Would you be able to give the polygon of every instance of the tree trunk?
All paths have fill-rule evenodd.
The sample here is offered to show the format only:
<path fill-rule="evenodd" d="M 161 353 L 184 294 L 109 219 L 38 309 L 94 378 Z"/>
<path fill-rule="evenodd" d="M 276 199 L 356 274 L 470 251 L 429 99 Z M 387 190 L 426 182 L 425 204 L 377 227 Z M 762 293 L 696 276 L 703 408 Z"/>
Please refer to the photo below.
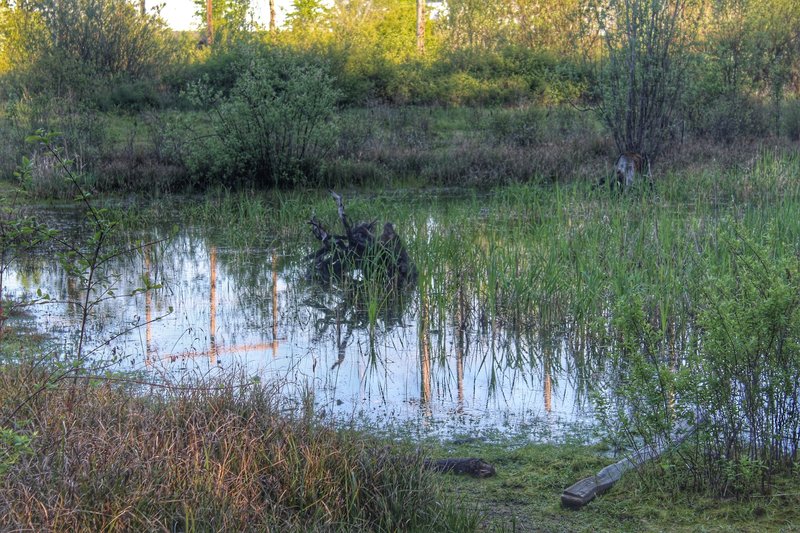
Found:
<path fill-rule="evenodd" d="M 147 15 L 146 14 L 146 0 L 140 0 L 140 14 L 143 16 Z"/>
<path fill-rule="evenodd" d="M 336 202 L 340 221 L 345 231 L 345 235 L 332 235 L 313 215 L 309 222 L 314 235 L 323 245 L 318 251 L 307 256 L 306 260 L 313 260 L 314 275 L 325 281 L 335 278 L 341 278 L 349 271 L 361 269 L 363 275 L 376 276 L 388 282 L 387 287 L 403 287 L 417 280 L 417 271 L 392 223 L 387 222 L 384 226 L 382 234 L 378 237 L 375 232 L 377 219 L 353 225 L 345 211 L 342 197 L 333 191 L 329 191 Z"/>
<path fill-rule="evenodd" d="M 269 29 L 270 33 L 275 33 L 276 29 L 276 21 L 275 4 L 275 0 L 269 0 Z"/>
<path fill-rule="evenodd" d="M 207 22 L 207 39 L 209 46 L 213 41 L 213 19 L 212 15 L 213 11 L 213 0 L 206 0 Z"/>
<path fill-rule="evenodd" d="M 425 4 L 426 0 L 416 0 L 417 14 L 417 27 L 416 36 L 418 53 L 423 54 L 424 53 L 425 43 Z"/>

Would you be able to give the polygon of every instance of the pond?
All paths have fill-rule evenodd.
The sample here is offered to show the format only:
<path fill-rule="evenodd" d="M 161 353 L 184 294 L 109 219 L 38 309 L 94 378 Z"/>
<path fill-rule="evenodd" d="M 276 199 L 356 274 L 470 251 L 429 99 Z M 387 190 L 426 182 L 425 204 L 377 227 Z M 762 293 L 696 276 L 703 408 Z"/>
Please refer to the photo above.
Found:
<path fill-rule="evenodd" d="M 533 328 L 508 325 L 469 311 L 475 294 L 461 293 L 461 303 L 452 309 L 436 310 L 416 285 L 396 297 L 367 302 L 346 285 L 325 285 L 308 276 L 309 241 L 283 244 L 276 248 L 228 247 L 217 244 L 208 228 L 188 227 L 168 232 L 157 226 L 137 236 L 150 244 L 137 253 L 113 258 L 104 270 L 114 294 L 92 306 L 87 349 L 96 361 L 107 361 L 110 369 L 140 371 L 153 380 L 187 383 L 228 372 L 244 372 L 249 377 L 285 382 L 287 391 L 313 390 L 317 410 L 342 422 L 378 429 L 399 428 L 414 435 L 461 436 L 523 435 L 533 441 L 552 441 L 584 434 L 592 424 L 592 409 L 587 397 L 587 382 L 593 377 L 581 367 L 581 347 L 567 331 L 544 335 Z M 81 316 L 81 283 L 50 258 L 39 258 L 7 273 L 5 294 L 21 299 L 33 299 L 40 290 L 51 301 L 30 306 L 37 329 L 50 333 L 64 351 L 73 350 Z M 76 230 L 73 213 L 52 211 L 44 214 L 55 224 Z M 154 288 L 140 291 L 146 278 Z"/>

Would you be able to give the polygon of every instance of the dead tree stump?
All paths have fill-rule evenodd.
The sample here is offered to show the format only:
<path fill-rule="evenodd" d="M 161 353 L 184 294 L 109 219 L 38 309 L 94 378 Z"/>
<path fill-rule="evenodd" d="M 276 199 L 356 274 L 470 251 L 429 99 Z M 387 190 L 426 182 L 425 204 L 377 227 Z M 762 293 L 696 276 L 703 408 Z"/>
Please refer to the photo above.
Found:
<path fill-rule="evenodd" d="M 309 222 L 314 235 L 321 243 L 321 247 L 308 257 L 313 260 L 311 266 L 313 274 L 326 281 L 345 279 L 348 275 L 358 271 L 365 277 L 373 278 L 377 276 L 383 281 L 395 286 L 404 286 L 416 280 L 417 270 L 410 258 L 402 241 L 391 222 L 385 222 L 382 233 L 378 238 L 375 231 L 377 220 L 353 225 L 346 213 L 341 195 L 330 191 L 337 205 L 339 219 L 345 231 L 344 235 L 333 235 L 313 215 Z"/>

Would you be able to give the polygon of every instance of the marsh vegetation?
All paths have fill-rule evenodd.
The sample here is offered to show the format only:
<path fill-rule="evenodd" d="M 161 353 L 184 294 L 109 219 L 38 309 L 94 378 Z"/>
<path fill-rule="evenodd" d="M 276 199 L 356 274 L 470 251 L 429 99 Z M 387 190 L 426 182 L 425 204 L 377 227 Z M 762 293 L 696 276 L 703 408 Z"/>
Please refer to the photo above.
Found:
<path fill-rule="evenodd" d="M 616 528 L 615 516 L 632 529 L 692 528 L 697 512 L 745 528 L 777 528 L 796 522 L 797 455 L 800 444 L 800 306 L 799 3 L 787 0 L 550 2 L 546 15 L 537 2 L 449 0 L 431 11 L 420 1 L 296 1 L 284 27 L 259 28 L 248 0 L 197 2 L 207 16 L 198 33 L 170 33 L 156 10 L 122 0 L 0 2 L 0 297 L 0 528 L 40 530 L 428 530 Z M 307 221 L 319 232 L 344 221 L 327 189 L 345 194 L 349 220 L 391 222 L 381 253 L 404 251 L 415 272 L 401 284 L 386 283 L 387 255 L 356 261 L 336 277 L 314 276 L 306 259 L 318 248 Z M 625 453 L 664 443 L 670 452 L 630 476 L 585 515 L 567 515 L 553 506 L 561 489 Z M 426 460 L 454 451 L 495 461 L 499 475 L 479 485 L 425 471 Z M 699 430 L 679 447 L 668 446 L 674 428 L 689 424 Z M 620 190 L 609 190 L 621 152 L 629 161 Z M 647 163 L 652 184 L 638 179 Z"/>

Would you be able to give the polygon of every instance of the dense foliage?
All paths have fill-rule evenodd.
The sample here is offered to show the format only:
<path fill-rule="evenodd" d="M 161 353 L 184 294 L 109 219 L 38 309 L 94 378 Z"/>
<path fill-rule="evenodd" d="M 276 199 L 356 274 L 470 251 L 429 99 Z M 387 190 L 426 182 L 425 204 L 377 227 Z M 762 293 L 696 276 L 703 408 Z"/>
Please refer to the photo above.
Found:
<path fill-rule="evenodd" d="M 87 187 L 99 190 L 182 190 L 220 184 L 231 187 L 374 182 L 409 178 L 430 183 L 491 185 L 535 179 L 599 181 L 606 171 L 601 162 L 627 150 L 660 157 L 659 168 L 707 143 L 748 143 L 765 137 L 795 139 L 800 135 L 797 88 L 800 80 L 800 7 L 787 0 L 720 1 L 709 4 L 692 0 L 563 0 L 545 5 L 531 0 L 453 1 L 428 5 L 424 52 L 416 48 L 415 0 L 295 1 L 282 28 L 262 29 L 250 0 L 215 0 L 208 18 L 206 1 L 197 1 L 198 32 L 169 33 L 157 10 L 141 11 L 142 3 L 123 0 L 83 0 L 71 3 L 40 0 L 25 2 L 0 2 L 0 90 L 5 104 L 0 112 L 0 176 L 11 177 L 23 154 L 34 161 L 33 180 L 42 195 L 69 195 L 55 172 L 22 141 L 38 128 L 63 132 L 65 154 L 75 161 Z M 521 108 L 521 112 L 498 111 L 485 122 L 480 111 L 459 130 L 407 107 Z M 363 112 L 379 105 L 399 118 L 400 128 L 383 120 L 387 112 Z M 729 162 L 739 164 L 754 154 L 740 150 Z M 320 97 L 309 106 L 310 94 Z"/>
<path fill-rule="evenodd" d="M 404 102 L 502 103 L 529 100 L 546 102 L 594 98 L 600 94 L 590 73 L 610 51 L 612 61 L 618 43 L 630 42 L 633 47 L 654 53 L 653 59 L 664 67 L 671 59 L 699 63 L 690 83 L 699 91 L 688 90 L 704 107 L 720 96 L 765 97 L 777 103 L 797 88 L 800 8 L 791 0 L 703 1 L 561 0 L 546 5 L 532 0 L 496 0 L 489 2 L 453 0 L 429 6 L 424 54 L 417 50 L 415 38 L 415 0 L 340 0 L 330 5 L 313 1 L 294 2 L 285 26 L 275 32 L 265 32 L 253 18 L 255 6 L 250 0 L 217 0 L 212 3 L 211 28 L 207 27 L 206 1 L 196 1 L 202 32 L 179 43 L 166 29 L 156 12 L 141 13 L 137 4 L 123 0 L 82 0 L 68 3 L 40 0 L 0 4 L 1 45 L 0 66 L 16 96 L 32 91 L 75 90 L 94 76 L 147 79 L 157 87 L 162 80 L 172 84 L 193 72 L 187 65 L 196 66 L 237 48 L 242 43 L 276 42 L 321 56 L 336 65 L 337 81 L 347 101 L 361 103 L 374 98 Z M 682 118 L 691 118 L 700 106 L 687 100 Z M 632 58 L 637 69 L 645 66 L 638 51 Z M 669 91 L 678 81 L 665 78 Z M 617 37 L 629 34 L 634 39 L 627 42 Z M 46 79 L 53 79 L 56 86 L 47 86 Z M 633 81 L 647 84 L 646 77 Z"/>
<path fill-rule="evenodd" d="M 239 76 L 228 95 L 223 96 L 207 83 L 192 85 L 189 97 L 200 107 L 215 111 L 210 118 L 214 135 L 199 141 L 187 157 L 187 164 L 191 172 L 200 179 L 216 179 L 232 185 L 280 186 L 305 183 L 318 176 L 321 159 L 334 146 L 336 129 L 332 121 L 337 93 L 327 72 L 319 66 L 298 62 L 294 56 L 278 51 L 254 57 Z"/>

